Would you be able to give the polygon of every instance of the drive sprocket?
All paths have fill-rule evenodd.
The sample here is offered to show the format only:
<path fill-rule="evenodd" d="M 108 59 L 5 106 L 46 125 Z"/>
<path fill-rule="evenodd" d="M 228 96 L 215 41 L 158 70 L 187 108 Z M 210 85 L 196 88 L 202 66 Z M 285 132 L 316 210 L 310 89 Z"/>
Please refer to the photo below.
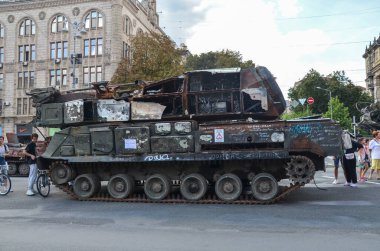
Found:
<path fill-rule="evenodd" d="M 293 184 L 298 184 L 303 185 L 308 183 L 314 178 L 315 170 L 315 166 L 311 159 L 307 157 L 303 156 L 291 156 L 286 168 L 289 179 L 295 183 Z"/>

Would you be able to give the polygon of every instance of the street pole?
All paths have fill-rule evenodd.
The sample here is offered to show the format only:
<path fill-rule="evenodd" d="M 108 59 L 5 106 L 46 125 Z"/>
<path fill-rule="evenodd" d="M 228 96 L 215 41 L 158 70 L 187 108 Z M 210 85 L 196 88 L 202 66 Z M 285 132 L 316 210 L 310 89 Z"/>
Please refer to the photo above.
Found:
<path fill-rule="evenodd" d="M 74 34 L 74 42 L 73 57 L 72 56 L 73 61 L 73 65 L 72 80 L 72 89 L 75 89 L 76 85 L 75 73 L 76 67 L 76 34 Z"/>
<path fill-rule="evenodd" d="M 330 113 L 331 121 L 333 119 L 333 115 L 332 102 L 332 93 L 333 92 L 329 91 L 330 103 Z"/>

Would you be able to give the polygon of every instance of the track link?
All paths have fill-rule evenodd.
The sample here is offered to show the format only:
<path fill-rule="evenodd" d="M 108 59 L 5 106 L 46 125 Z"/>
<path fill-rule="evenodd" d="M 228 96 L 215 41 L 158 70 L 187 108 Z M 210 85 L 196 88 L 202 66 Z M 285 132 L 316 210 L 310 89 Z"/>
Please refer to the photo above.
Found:
<path fill-rule="evenodd" d="M 93 197 L 89 198 L 79 198 L 73 191 L 72 187 L 67 184 L 61 185 L 56 185 L 58 188 L 68 194 L 72 198 L 76 200 L 83 201 L 91 201 L 114 202 L 120 202 L 143 203 L 155 203 L 178 204 L 229 204 L 252 205 L 265 205 L 277 203 L 283 199 L 292 192 L 300 188 L 302 186 L 298 184 L 288 186 L 279 193 L 278 196 L 268 201 L 259 201 L 252 198 L 252 196 L 246 195 L 240 196 L 240 198 L 234 201 L 222 201 L 218 199 L 215 195 L 209 195 L 205 198 L 197 201 L 192 201 L 186 200 L 179 194 L 170 194 L 167 199 L 157 201 L 151 200 L 147 198 L 144 194 L 134 194 L 130 197 L 125 199 L 117 199 L 113 198 L 107 193 L 100 193 Z"/>

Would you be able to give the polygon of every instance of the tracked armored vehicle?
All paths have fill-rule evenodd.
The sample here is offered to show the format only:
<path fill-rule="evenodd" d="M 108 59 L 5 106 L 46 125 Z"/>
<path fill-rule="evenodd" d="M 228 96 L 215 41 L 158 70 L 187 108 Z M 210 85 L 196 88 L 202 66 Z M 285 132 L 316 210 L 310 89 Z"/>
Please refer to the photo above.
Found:
<path fill-rule="evenodd" d="M 278 119 L 286 107 L 285 100 L 272 74 L 264 66 L 246 69 L 228 69 L 193 71 L 180 76 L 154 82 L 138 82 L 129 86 L 128 90 L 102 83 L 95 83 L 91 89 L 62 93 L 52 88 L 36 89 L 30 93 L 36 105 L 37 113 L 34 124 L 44 127 L 61 127 L 61 131 L 55 134 L 43 155 L 37 159 L 39 168 L 50 169 L 51 178 L 56 185 L 76 198 L 83 200 L 146 201 L 167 202 L 228 203 L 272 203 L 299 187 L 309 183 L 313 178 L 316 171 L 324 170 L 324 156 L 340 154 L 341 145 L 341 129 L 335 122 L 325 119 L 296 120 L 284 121 Z M 281 180 L 290 180 L 286 187 L 278 186 Z"/>

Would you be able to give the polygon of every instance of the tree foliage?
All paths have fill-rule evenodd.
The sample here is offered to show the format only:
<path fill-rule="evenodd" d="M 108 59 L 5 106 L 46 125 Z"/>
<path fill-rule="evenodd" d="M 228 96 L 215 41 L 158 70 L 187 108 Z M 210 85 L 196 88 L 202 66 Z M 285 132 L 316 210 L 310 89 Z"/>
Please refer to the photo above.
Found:
<path fill-rule="evenodd" d="M 344 104 L 340 101 L 338 97 L 333 97 L 331 100 L 332 105 L 332 109 L 333 119 L 338 122 L 343 129 L 345 129 L 349 130 L 352 128 L 351 119 L 348 107 L 344 106 Z M 331 116 L 331 109 L 328 109 L 323 115 L 323 117 L 328 118 L 332 117 Z M 329 100 L 328 107 L 330 107 L 330 102 Z"/>
<path fill-rule="evenodd" d="M 177 48 L 174 42 L 167 36 L 154 33 L 140 33 L 131 39 L 131 47 L 132 49 L 130 58 L 126 58 L 121 61 L 111 81 L 113 83 L 122 83 L 133 82 L 136 80 L 144 80 L 155 81 L 179 75 L 184 72 L 183 56 L 186 51 L 184 48 Z"/>
<path fill-rule="evenodd" d="M 311 115 L 307 109 L 303 109 L 303 110 L 296 111 L 292 111 L 287 113 L 283 113 L 281 116 L 281 119 L 286 120 L 298 118 L 306 117 Z"/>
<path fill-rule="evenodd" d="M 255 65 L 252 60 L 244 61 L 242 59 L 242 55 L 238 52 L 226 49 L 228 50 L 216 51 L 215 52 L 211 51 L 206 53 L 202 53 L 198 55 L 189 55 L 186 60 L 185 68 L 189 71 L 193 70 L 210 69 L 221 68 L 238 67 L 245 68 L 250 67 Z"/>
<path fill-rule="evenodd" d="M 289 93 L 288 95 L 291 100 L 298 100 L 301 98 L 313 97 L 315 101 L 310 107 L 313 113 L 320 114 L 324 113 L 329 109 L 328 105 L 330 97 L 329 96 L 329 91 L 331 91 L 332 97 L 337 97 L 344 106 L 348 108 L 350 120 L 354 115 L 358 118 L 361 114 L 356 108 L 356 103 L 367 102 L 372 102 L 372 98 L 368 95 L 362 87 L 355 86 L 350 79 L 346 77 L 344 71 L 337 71 L 327 76 L 323 76 L 315 70 L 311 69 L 302 80 L 297 83 L 295 87 L 289 89 Z M 300 107 L 296 107 L 294 111 L 299 111 Z M 325 90 L 315 88 L 318 87 L 325 89 Z M 333 120 L 335 116 L 333 112 Z"/>

